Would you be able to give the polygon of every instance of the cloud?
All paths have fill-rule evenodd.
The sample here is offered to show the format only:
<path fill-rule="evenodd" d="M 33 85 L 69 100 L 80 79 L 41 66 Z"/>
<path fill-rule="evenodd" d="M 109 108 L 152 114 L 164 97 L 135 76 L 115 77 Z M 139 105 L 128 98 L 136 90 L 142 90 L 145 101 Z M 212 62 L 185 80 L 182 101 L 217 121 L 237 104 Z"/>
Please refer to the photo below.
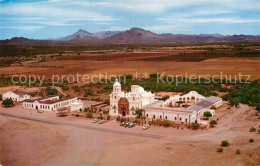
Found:
<path fill-rule="evenodd" d="M 26 32 L 30 32 L 43 28 L 43 26 L 33 26 L 29 25 L 27 26 L 0 26 L 1 29 L 14 29 Z"/>
<path fill-rule="evenodd" d="M 11 16 L 20 16 L 29 17 L 33 16 L 38 17 L 44 17 L 60 19 L 68 19 L 66 20 L 74 19 L 78 19 L 96 21 L 112 21 L 116 20 L 116 19 L 110 16 L 88 10 L 79 6 L 74 8 L 71 7 L 66 5 L 67 4 L 61 5 L 58 3 L 53 3 L 58 1 L 52 1 L 50 2 L 46 2 L 24 3 L 10 3 L 0 6 L 0 15 Z"/>
<path fill-rule="evenodd" d="M 174 32 L 178 32 L 178 33 L 190 31 L 192 30 L 192 27 L 187 24 L 185 25 L 165 24 L 167 25 L 161 25 L 147 26 L 141 27 L 144 29 L 149 30 L 155 32 L 165 33 Z"/>
<path fill-rule="evenodd" d="M 177 22 L 188 23 L 260 23 L 260 20 L 258 19 L 247 19 L 232 17 L 222 17 L 206 18 L 202 18 L 184 17 L 164 17 L 166 18 L 162 18 L 156 19 L 162 21 L 169 23 L 173 22 L 173 21 Z"/>

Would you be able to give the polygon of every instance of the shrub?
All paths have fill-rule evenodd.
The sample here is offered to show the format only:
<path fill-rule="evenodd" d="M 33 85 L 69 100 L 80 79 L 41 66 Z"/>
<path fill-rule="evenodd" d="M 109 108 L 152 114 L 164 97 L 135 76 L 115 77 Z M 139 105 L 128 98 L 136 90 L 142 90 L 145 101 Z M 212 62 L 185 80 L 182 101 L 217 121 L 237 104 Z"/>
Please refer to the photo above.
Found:
<path fill-rule="evenodd" d="M 251 132 L 255 132 L 256 130 L 256 128 L 252 127 L 251 127 L 249 131 Z"/>
<path fill-rule="evenodd" d="M 210 107 L 210 109 L 214 109 L 215 111 L 216 107 L 214 105 Z"/>
<path fill-rule="evenodd" d="M 200 125 L 198 123 L 194 122 L 193 124 L 192 122 L 192 129 L 197 130 L 198 129 Z"/>
<path fill-rule="evenodd" d="M 145 120 L 146 118 L 146 116 L 142 116 L 139 118 Z"/>
<path fill-rule="evenodd" d="M 108 114 L 109 112 L 105 110 L 103 110 L 103 114 Z"/>
<path fill-rule="evenodd" d="M 92 112 L 88 112 L 85 114 L 86 118 L 93 118 L 93 113 Z"/>
<path fill-rule="evenodd" d="M 229 146 L 229 142 L 226 140 L 225 140 L 221 142 L 221 146 L 225 147 L 228 146 Z"/>
<path fill-rule="evenodd" d="M 210 124 L 212 127 L 217 124 L 217 121 L 213 120 L 210 122 Z"/>
<path fill-rule="evenodd" d="M 62 90 L 67 91 L 69 90 L 69 87 L 67 86 L 62 86 Z"/>
<path fill-rule="evenodd" d="M 236 151 L 236 154 L 241 154 L 241 152 L 238 148 Z"/>
<path fill-rule="evenodd" d="M 218 96 L 218 93 L 214 92 L 212 92 L 213 97 L 214 96 Z"/>
<path fill-rule="evenodd" d="M 4 101 L 3 99 L 2 105 L 6 107 L 13 106 L 13 100 L 11 99 L 5 99 Z"/>
<path fill-rule="evenodd" d="M 205 112 L 204 112 L 203 116 L 206 117 L 212 117 L 212 116 L 211 112 L 207 111 Z"/>
<path fill-rule="evenodd" d="M 254 142 L 254 139 L 250 138 L 252 139 L 249 139 L 249 142 L 252 143 Z"/>
<path fill-rule="evenodd" d="M 223 151 L 223 148 L 217 148 L 217 150 L 216 151 L 220 153 L 224 152 Z"/>
<path fill-rule="evenodd" d="M 164 122 L 164 126 L 168 127 L 170 125 L 170 121 L 169 120 L 165 120 Z"/>

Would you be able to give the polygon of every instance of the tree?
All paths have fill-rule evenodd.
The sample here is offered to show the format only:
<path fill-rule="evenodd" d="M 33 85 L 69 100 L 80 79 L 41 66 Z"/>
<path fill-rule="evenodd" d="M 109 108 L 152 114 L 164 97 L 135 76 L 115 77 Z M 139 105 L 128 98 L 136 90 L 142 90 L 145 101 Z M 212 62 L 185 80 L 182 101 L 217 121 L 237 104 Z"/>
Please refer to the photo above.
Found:
<path fill-rule="evenodd" d="M 239 98 L 233 98 L 230 100 L 230 104 L 237 106 L 239 104 L 240 100 Z"/>
<path fill-rule="evenodd" d="M 260 111 L 260 105 L 259 103 L 256 107 L 256 110 Z"/>
<path fill-rule="evenodd" d="M 57 89 L 52 89 L 54 88 L 47 87 L 46 90 L 47 95 L 57 95 L 58 93 Z"/>
<path fill-rule="evenodd" d="M 135 110 L 135 113 L 139 119 L 142 115 L 142 111 L 143 112 L 145 111 L 142 109 L 139 109 Z"/>
<path fill-rule="evenodd" d="M 164 95 L 162 99 L 164 100 L 164 101 L 168 99 L 169 99 L 169 95 L 165 95 L 165 97 Z"/>
<path fill-rule="evenodd" d="M 217 124 L 217 121 L 213 120 L 210 122 L 210 124 L 212 127 Z"/>
<path fill-rule="evenodd" d="M 2 104 L 3 106 L 8 107 L 13 105 L 13 100 L 11 99 L 5 99 Z"/>
<path fill-rule="evenodd" d="M 207 112 L 204 112 L 203 116 L 206 117 L 212 117 L 212 115 L 210 111 L 205 111 Z"/>
<path fill-rule="evenodd" d="M 0 101 L 4 100 L 1 98 L 3 98 L 1 93 L 0 96 Z"/>

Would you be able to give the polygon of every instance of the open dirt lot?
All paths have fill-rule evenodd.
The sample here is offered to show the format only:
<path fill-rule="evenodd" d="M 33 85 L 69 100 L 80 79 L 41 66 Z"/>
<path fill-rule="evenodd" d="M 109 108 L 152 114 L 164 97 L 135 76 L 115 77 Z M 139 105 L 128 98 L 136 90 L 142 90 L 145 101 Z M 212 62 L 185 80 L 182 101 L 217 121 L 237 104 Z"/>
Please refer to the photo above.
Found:
<path fill-rule="evenodd" d="M 84 118 L 69 117 L 57 118 L 54 112 L 47 112 L 40 114 L 33 111 L 25 110 L 19 105 L 13 108 L 0 108 L 0 164 L 7 165 L 190 165 L 191 162 L 194 165 L 260 165 L 260 136 L 255 132 L 249 132 L 249 129 L 253 126 L 257 128 L 260 124 L 259 119 L 253 114 L 254 110 L 245 105 L 241 105 L 237 108 L 232 108 L 228 110 L 226 105 L 218 109 L 216 114 L 219 119 L 217 126 L 208 130 L 197 130 L 169 128 L 156 126 L 152 126 L 149 130 L 143 131 L 139 125 L 133 128 L 124 128 L 119 126 L 119 124 L 113 121 L 101 125 L 91 123 L 91 121 Z M 227 139 L 231 145 L 228 147 L 224 147 L 223 153 L 217 153 L 216 150 L 220 146 L 220 142 Z M 249 143 L 250 138 L 254 138 L 254 143 Z M 241 154 L 236 154 L 237 149 L 241 150 Z"/>

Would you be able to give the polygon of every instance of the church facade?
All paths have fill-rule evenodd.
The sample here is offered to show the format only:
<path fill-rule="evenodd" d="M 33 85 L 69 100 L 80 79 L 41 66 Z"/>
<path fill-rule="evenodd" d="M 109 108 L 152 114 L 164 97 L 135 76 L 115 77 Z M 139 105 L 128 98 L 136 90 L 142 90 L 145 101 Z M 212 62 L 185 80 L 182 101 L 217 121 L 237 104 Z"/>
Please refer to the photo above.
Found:
<path fill-rule="evenodd" d="M 132 85 L 131 87 L 131 91 L 127 93 L 121 90 L 121 84 L 120 84 L 117 79 L 113 86 L 113 91 L 110 95 L 110 109 L 109 114 L 112 115 L 119 115 L 129 117 L 134 117 L 135 115 L 135 110 L 143 108 L 146 105 L 148 105 L 155 102 L 155 95 L 150 92 L 145 91 L 141 86 L 137 85 Z"/>

